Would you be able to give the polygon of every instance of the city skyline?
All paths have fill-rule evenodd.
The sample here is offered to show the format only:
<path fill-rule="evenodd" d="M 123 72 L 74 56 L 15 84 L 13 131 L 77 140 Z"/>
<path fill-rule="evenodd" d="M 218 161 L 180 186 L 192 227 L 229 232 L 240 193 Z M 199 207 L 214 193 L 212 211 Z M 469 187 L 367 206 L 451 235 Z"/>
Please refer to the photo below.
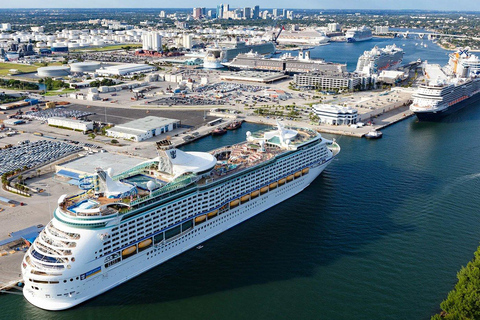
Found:
<path fill-rule="evenodd" d="M 372 0 L 359 1 L 349 0 L 345 0 L 340 3 L 334 3 L 325 1 L 319 2 L 315 2 L 304 0 L 300 0 L 293 3 L 290 1 L 281 0 L 279 1 L 226 1 L 233 7 L 252 7 L 258 4 L 263 8 L 313 9 L 357 9 L 361 10 L 370 9 L 389 9 L 398 10 L 409 9 L 432 10 L 457 11 L 480 11 L 480 3 L 476 3 L 464 0 L 456 1 L 454 6 L 449 0 L 440 0 L 435 2 L 435 6 L 432 8 L 432 2 L 424 0 L 423 1 L 407 0 L 401 2 Z M 143 1 L 140 6 L 137 1 L 129 0 L 100 1 L 88 0 L 81 2 L 68 2 L 57 0 L 50 0 L 47 4 L 32 0 L 25 0 L 17 2 L 4 3 L 3 8 L 105 8 L 182 8 L 199 7 L 197 6 L 212 8 L 223 2 L 211 0 L 201 2 L 188 0 L 181 3 L 184 5 L 180 7 L 178 5 L 168 6 L 168 4 L 150 0 Z"/>

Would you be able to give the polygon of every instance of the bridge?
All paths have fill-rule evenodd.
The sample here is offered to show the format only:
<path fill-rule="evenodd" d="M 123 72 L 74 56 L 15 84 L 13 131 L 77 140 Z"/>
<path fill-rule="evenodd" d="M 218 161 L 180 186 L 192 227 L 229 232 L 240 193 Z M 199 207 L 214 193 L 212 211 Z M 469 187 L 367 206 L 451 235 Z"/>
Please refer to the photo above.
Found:
<path fill-rule="evenodd" d="M 442 37 L 459 38 L 466 39 L 471 38 L 465 35 L 460 35 L 444 34 L 440 33 L 422 32 L 418 32 L 404 31 L 406 32 L 398 31 L 390 31 L 381 34 L 386 34 L 393 35 L 396 37 L 402 37 L 407 38 L 410 36 L 417 36 L 421 39 L 423 39 L 426 35 L 428 40 L 438 39 L 438 38 Z M 477 38 L 473 38 L 471 39 L 478 40 L 478 38 Z"/>

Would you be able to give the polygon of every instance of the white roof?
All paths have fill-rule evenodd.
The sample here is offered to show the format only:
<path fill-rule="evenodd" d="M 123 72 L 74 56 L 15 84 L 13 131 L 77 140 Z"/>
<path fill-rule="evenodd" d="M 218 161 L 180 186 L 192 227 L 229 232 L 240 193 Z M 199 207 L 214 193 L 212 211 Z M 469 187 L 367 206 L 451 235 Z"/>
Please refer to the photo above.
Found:
<path fill-rule="evenodd" d="M 170 160 L 173 166 L 173 174 L 176 176 L 189 172 L 196 173 L 207 171 L 212 169 L 216 165 L 217 161 L 215 157 L 209 153 L 203 152 L 184 152 L 178 149 L 171 149 L 166 151 L 166 153 Z"/>
<path fill-rule="evenodd" d="M 166 118 L 153 116 L 148 116 L 143 118 L 132 121 L 122 124 L 117 125 L 108 130 L 114 132 L 123 132 L 132 133 L 136 132 L 136 134 L 142 133 L 159 128 L 164 127 L 173 123 L 179 122 L 179 120 L 175 119 Z"/>
<path fill-rule="evenodd" d="M 350 107 L 345 107 L 336 105 L 322 104 L 317 104 L 312 106 L 316 111 L 320 111 L 332 113 L 355 113 L 359 112 L 355 109 Z"/>

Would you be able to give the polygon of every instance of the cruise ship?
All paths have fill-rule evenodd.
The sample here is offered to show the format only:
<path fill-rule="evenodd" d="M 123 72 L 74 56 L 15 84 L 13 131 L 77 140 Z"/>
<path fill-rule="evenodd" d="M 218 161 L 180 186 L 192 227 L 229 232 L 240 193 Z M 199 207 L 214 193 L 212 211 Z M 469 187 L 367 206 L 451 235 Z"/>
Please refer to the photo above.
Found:
<path fill-rule="evenodd" d="M 92 187 L 81 194 L 60 196 L 53 218 L 39 235 L 24 256 L 21 267 L 25 283 L 23 294 L 28 301 L 37 307 L 48 310 L 61 310 L 70 308 L 113 288 L 138 275 L 215 236 L 302 191 L 324 170 L 341 149 L 336 142 L 327 140 L 315 131 L 302 128 L 287 128 L 277 122 L 277 127 L 253 133 L 248 132 L 245 142 L 207 152 L 184 152 L 175 148 L 168 140 L 156 142 L 158 156 L 116 175 L 109 169 L 96 168 L 96 174 L 86 178 Z"/>
<path fill-rule="evenodd" d="M 468 48 L 464 49 L 460 48 L 455 52 L 450 54 L 448 64 L 442 68 L 438 65 L 433 65 L 426 63 L 423 68 L 426 80 L 426 84 L 421 85 L 413 96 L 414 100 L 410 107 L 420 121 L 435 121 L 460 109 L 470 104 L 480 100 L 480 59 L 475 55 L 468 52 Z"/>
<path fill-rule="evenodd" d="M 267 58 L 257 53 L 251 52 L 244 54 L 240 54 L 231 61 L 223 64 L 226 67 L 233 70 L 248 70 L 269 71 L 273 71 L 291 73 L 300 73 L 316 71 L 327 72 L 325 71 L 340 72 L 346 72 L 346 65 L 342 64 L 327 62 L 321 59 L 310 59 L 310 51 L 306 50 L 300 50 L 297 56 L 292 56 L 291 53 L 286 53 L 278 58 Z"/>
<path fill-rule="evenodd" d="M 347 42 L 351 43 L 352 42 L 357 42 L 371 40 L 372 38 L 372 32 L 370 28 L 363 26 L 359 28 L 355 27 L 347 30 L 345 37 L 347 41 Z"/>
<path fill-rule="evenodd" d="M 251 51 L 257 53 L 261 55 L 270 55 L 274 53 L 276 48 L 274 43 L 270 41 L 268 42 L 262 42 L 254 44 L 248 45 L 244 41 L 240 41 L 236 40 L 235 42 L 227 46 L 221 47 L 217 45 L 211 48 L 207 48 L 207 53 L 204 59 L 203 67 L 210 69 L 216 69 L 223 68 L 222 64 L 230 61 L 234 59 L 238 54 L 247 53 Z"/>
<path fill-rule="evenodd" d="M 357 63 L 356 72 L 370 75 L 378 73 L 383 70 L 388 70 L 395 69 L 400 65 L 403 60 L 404 51 L 400 47 L 399 49 L 395 44 L 389 45 L 384 48 L 378 48 L 376 45 L 371 51 L 365 51 L 359 58 Z"/>

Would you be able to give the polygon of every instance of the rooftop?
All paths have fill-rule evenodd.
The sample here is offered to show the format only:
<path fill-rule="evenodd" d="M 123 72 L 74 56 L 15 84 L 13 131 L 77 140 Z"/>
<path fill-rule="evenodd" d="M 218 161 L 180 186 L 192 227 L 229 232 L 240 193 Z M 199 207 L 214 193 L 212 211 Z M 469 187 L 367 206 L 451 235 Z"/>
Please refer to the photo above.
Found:
<path fill-rule="evenodd" d="M 144 132 L 158 128 L 163 127 L 175 122 L 179 122 L 180 120 L 161 117 L 151 116 L 147 116 L 147 117 L 135 120 L 119 125 L 118 125 L 108 130 L 116 131 L 133 133 L 137 134 L 140 132 Z"/>

